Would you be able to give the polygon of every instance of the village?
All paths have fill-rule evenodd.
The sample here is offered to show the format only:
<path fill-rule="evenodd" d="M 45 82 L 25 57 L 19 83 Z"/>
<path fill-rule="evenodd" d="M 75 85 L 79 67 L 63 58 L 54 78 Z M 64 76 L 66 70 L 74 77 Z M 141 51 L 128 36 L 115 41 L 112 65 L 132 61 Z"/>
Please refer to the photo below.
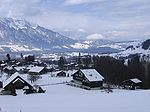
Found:
<path fill-rule="evenodd" d="M 52 85 L 63 84 L 77 88 L 79 88 L 87 90 L 99 90 L 107 92 L 105 93 L 109 93 L 113 92 L 113 89 L 125 89 L 129 90 L 142 89 L 142 86 L 143 82 L 139 79 L 135 77 L 136 78 L 128 79 L 123 81 L 119 84 L 108 83 L 107 81 L 107 77 L 105 77 L 102 75 L 95 69 L 90 65 L 81 65 L 81 57 L 79 52 L 79 57 L 77 57 L 78 63 L 73 63 L 65 64 L 65 59 L 61 56 L 57 63 L 58 64 L 47 64 L 46 62 L 39 60 L 35 59 L 34 55 L 27 55 L 25 58 L 21 52 L 20 58 L 16 59 L 11 59 L 10 53 L 6 55 L 7 59 L 2 61 L 1 60 L 0 68 L 1 72 L 0 79 L 0 86 L 1 90 L 0 95 L 11 95 L 16 96 L 17 94 L 17 90 L 19 90 L 23 91 L 23 94 L 41 93 L 45 93 L 46 91 L 43 87 L 43 86 Z M 89 60 L 90 56 L 86 56 L 88 60 L 86 60 L 86 62 Z M 38 83 L 42 81 L 46 83 Z M 54 81 L 58 79 L 60 81 L 56 82 L 58 81 Z M 82 58 L 85 59 L 84 55 Z"/>

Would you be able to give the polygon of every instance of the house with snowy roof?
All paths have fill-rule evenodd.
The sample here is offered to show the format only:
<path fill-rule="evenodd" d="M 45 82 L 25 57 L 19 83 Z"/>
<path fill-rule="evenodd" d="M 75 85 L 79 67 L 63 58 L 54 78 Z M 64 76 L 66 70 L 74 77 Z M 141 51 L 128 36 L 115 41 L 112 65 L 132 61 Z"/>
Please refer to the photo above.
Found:
<path fill-rule="evenodd" d="M 3 82 L 3 89 L 7 91 L 11 91 L 13 89 L 11 88 L 16 89 L 23 89 L 26 85 L 28 88 L 32 88 L 32 84 L 21 75 L 20 74 L 16 72 L 15 74 L 11 75 L 8 79 Z"/>
<path fill-rule="evenodd" d="M 35 66 L 33 67 L 27 72 L 31 75 L 40 75 L 46 73 L 47 73 L 47 71 L 46 67 L 43 67 Z"/>
<path fill-rule="evenodd" d="M 87 86 L 91 88 L 102 87 L 103 85 L 103 83 L 104 77 L 100 74 L 94 69 L 81 69 L 79 70 L 72 75 L 73 76 L 73 80 L 74 82 L 82 85 Z"/>
<path fill-rule="evenodd" d="M 15 72 L 17 72 L 21 74 L 23 74 L 27 73 L 26 67 L 22 66 L 18 66 L 13 68 L 17 71 Z"/>
<path fill-rule="evenodd" d="M 132 78 L 134 79 L 129 79 L 122 82 L 122 85 L 127 89 L 132 89 L 133 90 L 137 88 L 141 88 L 142 86 L 142 81 L 141 80 L 137 78 Z"/>
<path fill-rule="evenodd" d="M 3 71 L 8 74 L 13 74 L 17 71 L 13 68 L 15 67 L 9 66 L 5 66 L 7 67 L 3 68 Z"/>

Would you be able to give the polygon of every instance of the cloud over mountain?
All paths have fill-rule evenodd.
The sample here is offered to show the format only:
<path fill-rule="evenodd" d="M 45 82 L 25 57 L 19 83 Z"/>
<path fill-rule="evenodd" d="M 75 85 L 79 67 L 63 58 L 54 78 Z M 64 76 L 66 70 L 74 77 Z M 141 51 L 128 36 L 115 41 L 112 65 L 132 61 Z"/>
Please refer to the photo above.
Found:
<path fill-rule="evenodd" d="M 150 27 L 150 13 L 149 15 L 150 7 L 150 1 L 148 0 L 122 0 L 118 1 L 114 0 L 29 0 L 1 0 L 0 3 L 0 16 L 3 17 L 15 17 L 24 18 L 30 21 L 41 25 L 51 29 L 55 29 L 56 31 L 59 29 L 73 29 L 73 30 L 82 28 L 86 30 L 89 34 L 93 34 L 96 32 L 102 34 L 106 34 L 107 32 L 125 32 L 127 33 L 123 36 L 117 36 L 113 37 L 114 40 L 121 39 L 121 40 L 130 39 L 139 39 L 148 38 L 150 30 L 150 29 L 147 28 Z M 115 34 L 113 33 L 113 35 L 110 35 L 110 39 Z"/>
<path fill-rule="evenodd" d="M 101 34 L 96 33 L 94 34 L 88 35 L 86 38 L 86 39 L 91 40 L 95 40 L 104 39 L 104 36 Z"/>

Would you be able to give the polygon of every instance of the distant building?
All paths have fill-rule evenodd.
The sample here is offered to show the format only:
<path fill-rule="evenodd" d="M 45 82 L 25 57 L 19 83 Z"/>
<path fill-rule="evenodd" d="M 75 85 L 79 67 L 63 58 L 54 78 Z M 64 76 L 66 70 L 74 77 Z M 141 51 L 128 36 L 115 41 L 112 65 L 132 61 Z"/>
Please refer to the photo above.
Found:
<path fill-rule="evenodd" d="M 3 67 L 3 71 L 8 74 L 13 74 L 17 71 L 11 66 L 8 66 L 4 68 Z"/>
<path fill-rule="evenodd" d="M 72 75 L 73 77 L 73 81 L 79 84 L 90 87 L 90 88 L 101 87 L 103 86 L 103 80 L 104 80 L 103 76 L 102 76 L 94 69 L 81 69 L 79 70 Z"/>
<path fill-rule="evenodd" d="M 139 88 L 143 87 L 142 86 L 142 81 L 137 78 L 132 78 L 134 79 L 129 79 L 122 82 L 122 84 L 126 89 L 130 89 L 133 90 Z"/>
<path fill-rule="evenodd" d="M 16 71 L 17 72 L 21 74 L 27 73 L 27 69 L 26 71 L 25 67 L 14 67 L 14 68 Z"/>
<path fill-rule="evenodd" d="M 27 72 L 31 75 L 40 75 L 46 73 L 47 73 L 47 71 L 45 67 L 42 67 L 37 66 L 33 67 Z"/>
<path fill-rule="evenodd" d="M 58 72 L 56 76 L 59 77 L 66 77 L 66 72 L 62 71 L 61 71 L 59 72 Z"/>

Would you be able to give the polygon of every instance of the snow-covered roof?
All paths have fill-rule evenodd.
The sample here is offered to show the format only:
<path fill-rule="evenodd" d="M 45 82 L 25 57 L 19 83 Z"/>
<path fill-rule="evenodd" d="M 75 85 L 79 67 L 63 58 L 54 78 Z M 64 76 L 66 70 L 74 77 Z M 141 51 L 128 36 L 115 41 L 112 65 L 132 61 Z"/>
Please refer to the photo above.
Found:
<path fill-rule="evenodd" d="M 101 81 L 105 78 L 99 74 L 95 69 L 81 69 L 81 71 L 89 81 Z"/>
<path fill-rule="evenodd" d="M 5 66 L 7 64 L 2 64 L 4 63 L 0 64 L 0 66 Z"/>
<path fill-rule="evenodd" d="M 133 81 L 131 82 L 137 83 L 141 83 L 142 81 L 136 78 L 134 78 L 129 80 Z"/>
<path fill-rule="evenodd" d="M 36 67 L 32 67 L 29 71 L 29 72 L 33 72 L 37 73 L 41 72 L 44 68 L 45 67 L 41 67 L 35 66 Z"/>
<path fill-rule="evenodd" d="M 14 68 L 12 66 L 8 66 L 3 69 L 13 70 L 12 69 Z"/>
<path fill-rule="evenodd" d="M 22 70 L 26 67 L 13 67 L 18 71 Z"/>
<path fill-rule="evenodd" d="M 66 73 L 67 74 L 72 75 L 78 71 L 79 70 L 74 70 L 76 69 L 72 70 L 65 71 Z"/>
<path fill-rule="evenodd" d="M 32 85 L 31 83 L 24 78 L 17 72 L 16 73 L 9 77 L 8 79 L 3 82 L 3 89 L 5 87 L 12 81 L 17 77 L 19 76 L 20 77 L 29 84 Z M 16 81 L 21 79 L 17 79 L 14 81 Z"/>
<path fill-rule="evenodd" d="M 25 68 L 29 70 L 33 67 L 34 67 L 34 65 L 30 65 Z"/>

